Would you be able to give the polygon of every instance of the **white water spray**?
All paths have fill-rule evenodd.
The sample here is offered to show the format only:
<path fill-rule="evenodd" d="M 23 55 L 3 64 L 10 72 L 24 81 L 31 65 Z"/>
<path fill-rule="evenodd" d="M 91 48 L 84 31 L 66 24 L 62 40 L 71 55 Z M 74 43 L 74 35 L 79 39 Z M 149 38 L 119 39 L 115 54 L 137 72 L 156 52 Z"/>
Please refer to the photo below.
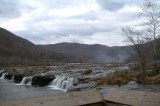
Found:
<path fill-rule="evenodd" d="M 32 79 L 34 77 L 31 76 L 27 76 L 29 77 L 23 77 L 23 78 L 20 84 L 16 84 L 19 85 L 31 85 Z"/>
<path fill-rule="evenodd" d="M 15 76 L 13 75 L 11 79 L 11 81 L 14 81 Z"/>
<path fill-rule="evenodd" d="M 5 79 L 5 76 L 9 74 L 7 73 L 3 73 L 1 77 L 1 79 Z"/>
<path fill-rule="evenodd" d="M 65 91 L 74 85 L 74 78 L 65 77 L 63 76 L 64 77 L 56 76 L 56 78 L 52 81 L 52 85 L 50 87 L 53 89 L 57 89 Z"/>

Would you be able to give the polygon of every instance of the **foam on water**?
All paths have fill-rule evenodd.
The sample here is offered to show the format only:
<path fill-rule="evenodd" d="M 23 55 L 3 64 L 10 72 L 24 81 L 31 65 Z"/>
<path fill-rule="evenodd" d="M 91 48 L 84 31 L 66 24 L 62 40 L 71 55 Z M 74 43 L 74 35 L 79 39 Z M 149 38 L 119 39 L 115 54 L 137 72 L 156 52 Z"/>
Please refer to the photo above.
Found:
<path fill-rule="evenodd" d="M 29 77 L 23 77 L 22 81 L 21 82 L 21 83 L 15 85 L 31 85 L 32 79 L 34 77 L 30 76 L 27 76 Z"/>
<path fill-rule="evenodd" d="M 1 79 L 5 79 L 5 76 L 9 74 L 7 73 L 3 73 L 1 77 L 0 76 Z"/>
<path fill-rule="evenodd" d="M 74 78 L 72 78 L 61 76 L 63 77 L 59 76 L 55 76 L 57 77 L 52 81 L 52 85 L 48 86 L 52 89 L 55 89 L 65 91 L 66 93 L 67 89 L 68 89 L 73 86 L 74 82 Z"/>

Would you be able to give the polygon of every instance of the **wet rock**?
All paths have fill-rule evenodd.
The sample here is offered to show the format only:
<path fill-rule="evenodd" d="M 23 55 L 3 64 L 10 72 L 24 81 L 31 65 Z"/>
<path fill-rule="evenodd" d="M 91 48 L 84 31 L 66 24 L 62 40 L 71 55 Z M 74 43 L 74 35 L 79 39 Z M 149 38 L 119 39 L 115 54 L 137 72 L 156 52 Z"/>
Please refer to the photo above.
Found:
<path fill-rule="evenodd" d="M 35 86 L 45 86 L 49 84 L 55 77 L 54 75 L 36 75 L 38 76 L 33 76 L 32 81 L 32 85 Z"/>
<path fill-rule="evenodd" d="M 29 76 L 28 78 L 27 76 L 24 82 L 24 84 L 26 84 L 32 81 L 32 76 Z"/>
<path fill-rule="evenodd" d="M 78 81 L 81 83 L 86 83 L 86 82 L 95 80 L 97 77 L 94 75 L 88 75 L 84 76 L 78 77 Z"/>
<path fill-rule="evenodd" d="M 24 76 L 22 74 L 18 74 L 14 76 L 14 82 L 16 83 L 20 83 L 22 80 Z"/>
<path fill-rule="evenodd" d="M 82 77 L 78 78 L 78 79 L 80 83 L 85 83 L 89 81 L 90 79 L 85 77 Z"/>
<path fill-rule="evenodd" d="M 49 71 L 44 74 L 49 77 L 55 76 L 54 75 L 54 71 Z"/>
<path fill-rule="evenodd" d="M 67 92 L 80 91 L 81 91 L 81 88 L 77 87 L 72 87 L 68 89 L 67 88 Z"/>
<path fill-rule="evenodd" d="M 11 74 L 7 74 L 5 77 L 5 79 L 11 80 L 12 79 L 12 75 Z"/>
<path fill-rule="evenodd" d="M 73 83 L 73 85 L 78 85 L 79 84 L 79 80 L 76 78 L 74 78 Z"/>
<path fill-rule="evenodd" d="M 71 87 L 67 90 L 68 92 L 73 91 L 80 91 L 81 90 L 95 88 L 96 86 L 96 82 L 92 81 L 88 83 L 81 83 L 76 86 L 73 86 Z"/>
<path fill-rule="evenodd" d="M 88 69 L 84 71 L 83 70 L 82 74 L 87 75 L 91 73 L 92 73 L 92 69 Z"/>
<path fill-rule="evenodd" d="M 126 89 L 126 87 L 129 88 L 138 88 L 138 85 L 136 81 L 129 81 L 128 84 L 124 85 L 125 87 Z"/>

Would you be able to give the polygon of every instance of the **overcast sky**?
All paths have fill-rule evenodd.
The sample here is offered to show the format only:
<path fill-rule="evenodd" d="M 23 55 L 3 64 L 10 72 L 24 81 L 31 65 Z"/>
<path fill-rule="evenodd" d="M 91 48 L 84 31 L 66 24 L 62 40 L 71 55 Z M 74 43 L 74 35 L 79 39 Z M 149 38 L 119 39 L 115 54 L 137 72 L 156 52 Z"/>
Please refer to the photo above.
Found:
<path fill-rule="evenodd" d="M 124 42 L 124 38 L 122 35 L 121 28 L 125 26 L 129 26 L 135 24 L 133 19 L 136 18 L 141 10 L 139 7 L 142 0 L 0 0 L 0 26 L 16 34 L 17 35 L 27 39 L 36 44 L 53 44 L 63 42 L 75 42 L 87 44 L 102 44 L 110 46 L 115 46 L 126 45 L 126 42 Z"/>

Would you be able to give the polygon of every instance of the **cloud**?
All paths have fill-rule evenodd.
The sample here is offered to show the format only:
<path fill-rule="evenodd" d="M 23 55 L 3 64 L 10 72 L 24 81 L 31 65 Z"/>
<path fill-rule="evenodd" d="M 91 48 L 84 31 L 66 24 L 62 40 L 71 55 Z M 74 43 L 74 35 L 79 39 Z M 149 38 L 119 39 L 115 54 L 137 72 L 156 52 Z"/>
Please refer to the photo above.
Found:
<path fill-rule="evenodd" d="M 23 4 L 21 0 L 15 0 L 17 1 L 13 0 L 1 0 L 0 3 L 0 18 L 16 18 L 21 16 L 23 11 L 28 11 L 32 9 L 34 8 L 32 8 L 26 4 Z"/>
<path fill-rule="evenodd" d="M 121 3 L 121 0 L 97 0 L 97 3 L 103 8 L 110 11 L 116 11 L 121 8 L 125 5 L 122 1 Z"/>
<path fill-rule="evenodd" d="M 96 43 L 103 44 L 111 46 L 116 45 L 125 45 L 121 36 L 121 28 L 127 25 L 133 25 L 130 21 L 132 18 L 137 17 L 137 14 L 140 10 L 137 5 L 138 0 L 133 1 L 129 0 L 66 0 L 68 1 L 62 0 L 17 0 L 2 0 L 0 7 L 0 14 L 1 19 L 0 21 L 1 25 L 0 26 L 5 28 L 13 32 L 18 35 L 27 39 L 37 44 L 49 43 L 70 42 L 75 42 L 92 44 Z"/>
<path fill-rule="evenodd" d="M 108 10 L 109 11 L 117 11 L 127 5 L 131 5 L 130 6 L 136 5 L 136 6 L 141 3 L 142 3 L 142 1 L 136 0 L 96 0 L 97 2 L 100 6 L 101 7 L 104 9 Z"/>
<path fill-rule="evenodd" d="M 38 41 L 39 42 L 35 41 L 36 44 L 53 44 L 62 42 L 66 42 L 70 41 L 69 42 L 73 43 L 77 42 L 75 43 L 91 44 L 101 44 L 111 46 L 120 45 L 118 46 L 124 45 L 124 40 L 123 40 L 124 38 L 120 36 L 116 35 L 111 35 L 110 33 L 102 32 L 100 33 L 96 33 L 90 36 L 73 35 L 63 36 L 49 35 L 51 36 L 41 36 L 41 39 L 40 37 Z M 32 42 L 33 40 L 32 35 L 30 38 Z M 36 39 L 38 39 L 37 37 Z"/>

